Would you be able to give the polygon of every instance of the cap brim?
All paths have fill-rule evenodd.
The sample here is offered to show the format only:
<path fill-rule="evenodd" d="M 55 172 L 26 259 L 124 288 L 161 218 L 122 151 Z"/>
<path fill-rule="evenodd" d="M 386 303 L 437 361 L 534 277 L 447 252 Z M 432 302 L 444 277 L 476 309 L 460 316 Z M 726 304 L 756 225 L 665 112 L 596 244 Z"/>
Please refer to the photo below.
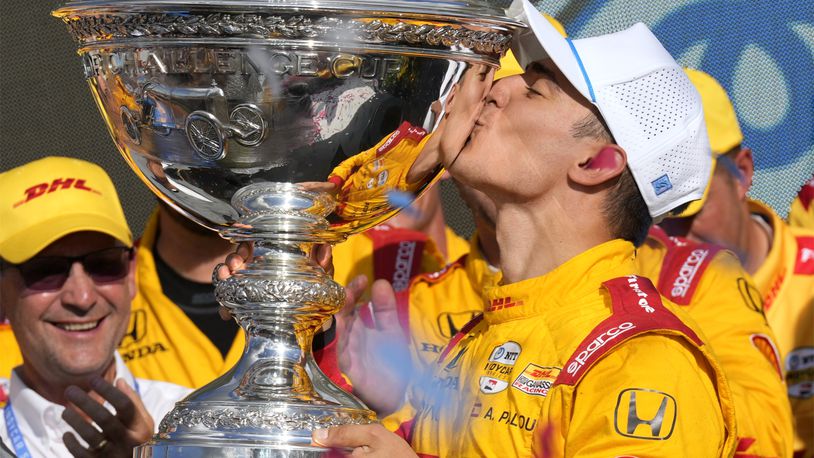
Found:
<path fill-rule="evenodd" d="M 678 213 L 669 213 L 665 216 L 668 218 L 685 218 L 693 216 L 700 212 L 706 201 L 710 190 L 712 178 L 714 174 L 717 161 L 713 160 L 710 175 L 710 179 L 700 200 L 692 200 L 682 212 Z"/>
<path fill-rule="evenodd" d="M 521 0 L 522 10 L 509 11 L 518 19 L 530 26 L 522 30 L 514 37 L 512 48 L 514 55 L 521 67 L 525 69 L 530 63 L 550 58 L 572 85 L 589 101 L 594 102 L 583 71 L 581 62 L 575 49 L 567 39 L 527 0 Z"/>
<path fill-rule="evenodd" d="M 132 246 L 132 236 L 128 227 L 123 227 L 107 217 L 97 214 L 76 214 L 67 216 L 61 215 L 57 218 L 45 221 L 31 228 L 24 233 L 17 234 L 7 239 L 5 244 L 0 247 L 2 258 L 11 263 L 18 264 L 26 261 L 31 258 L 54 242 L 65 236 L 73 233 L 87 231 L 98 232 L 109 235 L 127 246 Z"/>

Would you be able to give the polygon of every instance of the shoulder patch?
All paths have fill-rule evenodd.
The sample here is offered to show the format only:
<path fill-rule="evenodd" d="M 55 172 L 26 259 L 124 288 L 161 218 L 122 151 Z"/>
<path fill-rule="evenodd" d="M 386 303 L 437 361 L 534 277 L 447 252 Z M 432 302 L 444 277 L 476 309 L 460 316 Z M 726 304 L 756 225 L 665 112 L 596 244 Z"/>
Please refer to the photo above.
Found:
<path fill-rule="evenodd" d="M 612 315 L 597 325 L 579 345 L 563 367 L 555 383 L 575 386 L 589 369 L 606 354 L 622 343 L 635 336 L 651 332 L 661 332 L 683 336 L 700 347 L 703 343 L 696 333 L 686 325 L 663 305 L 660 294 L 649 279 L 634 275 L 607 280 L 603 285 L 610 295 L 612 304 Z"/>
<path fill-rule="evenodd" d="M 667 298 L 679 305 L 689 305 L 702 276 L 713 258 L 722 249 L 713 245 L 693 242 L 688 240 L 678 239 L 683 243 L 670 245 L 663 261 L 658 283 L 658 290 Z"/>
<path fill-rule="evenodd" d="M 411 139 L 415 141 L 419 141 L 427 135 L 427 131 L 420 127 L 414 126 L 405 120 L 396 131 L 392 132 L 385 142 L 378 147 L 376 151 L 377 156 L 385 154 L 405 139 Z"/>
<path fill-rule="evenodd" d="M 798 236 L 796 239 L 798 249 L 794 273 L 798 275 L 814 275 L 814 236 Z"/>

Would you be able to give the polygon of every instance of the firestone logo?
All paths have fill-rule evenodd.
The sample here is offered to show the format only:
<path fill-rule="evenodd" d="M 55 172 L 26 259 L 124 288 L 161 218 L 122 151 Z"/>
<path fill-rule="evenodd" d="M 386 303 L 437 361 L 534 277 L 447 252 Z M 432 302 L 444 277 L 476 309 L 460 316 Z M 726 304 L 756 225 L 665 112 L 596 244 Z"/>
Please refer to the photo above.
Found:
<path fill-rule="evenodd" d="M 71 178 L 57 178 L 50 182 L 41 183 L 28 188 L 24 191 L 25 199 L 14 204 L 12 208 L 16 208 L 46 194 L 73 188 L 74 189 L 100 194 L 100 192 L 87 186 L 85 179 Z"/>
<path fill-rule="evenodd" d="M 634 275 L 630 275 L 628 278 L 628 284 L 636 295 L 639 297 L 638 305 L 647 313 L 653 313 L 655 310 L 649 303 L 647 299 L 648 294 L 642 291 L 638 283 L 638 277 Z"/>
<path fill-rule="evenodd" d="M 695 249 L 689 256 L 679 271 L 678 276 L 674 282 L 671 293 L 673 297 L 684 297 L 686 294 L 700 266 L 709 254 L 709 250 L 703 249 Z"/>
<path fill-rule="evenodd" d="M 620 335 L 636 327 L 632 322 L 624 322 L 616 326 L 611 328 L 597 337 L 581 352 L 577 356 L 567 367 L 567 372 L 572 375 L 579 371 L 586 363 L 589 358 L 597 351 L 604 347 L 607 343 L 615 339 Z"/>

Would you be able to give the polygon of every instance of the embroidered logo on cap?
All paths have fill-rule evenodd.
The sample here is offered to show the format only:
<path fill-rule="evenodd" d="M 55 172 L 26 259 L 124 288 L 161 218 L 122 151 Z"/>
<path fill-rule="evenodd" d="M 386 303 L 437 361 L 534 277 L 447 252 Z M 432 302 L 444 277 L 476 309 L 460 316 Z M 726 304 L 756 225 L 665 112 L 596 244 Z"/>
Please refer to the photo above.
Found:
<path fill-rule="evenodd" d="M 656 195 L 658 196 L 668 191 L 673 188 L 673 186 L 667 174 L 665 174 L 653 181 L 651 183 L 654 189 Z"/>

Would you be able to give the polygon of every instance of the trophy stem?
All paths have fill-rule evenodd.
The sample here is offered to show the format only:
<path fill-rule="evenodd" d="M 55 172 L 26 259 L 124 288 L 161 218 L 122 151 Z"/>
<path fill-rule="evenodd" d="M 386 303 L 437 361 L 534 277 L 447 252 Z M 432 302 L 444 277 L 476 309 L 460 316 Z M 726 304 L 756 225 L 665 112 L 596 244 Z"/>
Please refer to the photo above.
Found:
<path fill-rule="evenodd" d="M 246 334 L 246 346 L 241 359 L 229 372 L 179 402 L 164 419 L 154 440 L 136 449 L 137 457 L 225 456 L 244 457 L 255 456 L 260 446 L 267 457 L 305 457 L 320 456 L 328 450 L 311 445 L 311 432 L 316 429 L 346 424 L 361 424 L 375 421 L 375 414 L 356 398 L 333 384 L 321 371 L 314 360 L 311 348 L 314 336 L 328 319 L 342 307 L 345 297 L 344 288 L 330 278 L 308 255 L 312 243 L 266 237 L 271 231 L 256 228 L 263 238 L 251 237 L 251 231 L 240 231 L 240 240 L 254 240 L 254 256 L 244 267 L 225 280 L 216 283 L 217 300 L 229 309 Z M 254 217 L 280 228 L 290 211 L 276 209 Z M 304 217 L 298 210 L 294 220 L 301 222 Z M 306 233 L 300 240 L 309 240 Z M 312 222 L 300 227 L 312 227 Z"/>

